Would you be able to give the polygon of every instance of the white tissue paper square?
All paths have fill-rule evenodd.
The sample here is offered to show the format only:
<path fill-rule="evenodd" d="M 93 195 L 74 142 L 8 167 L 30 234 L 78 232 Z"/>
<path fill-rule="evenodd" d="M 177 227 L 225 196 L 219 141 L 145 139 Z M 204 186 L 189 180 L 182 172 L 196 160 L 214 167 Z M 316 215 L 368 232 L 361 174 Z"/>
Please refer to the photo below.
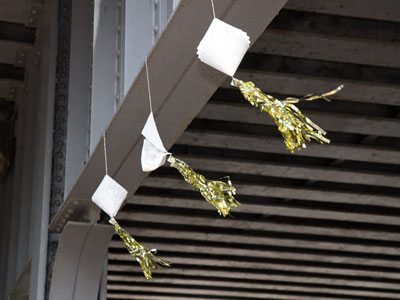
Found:
<path fill-rule="evenodd" d="M 149 172 L 154 170 L 164 164 L 166 160 L 166 156 L 170 153 L 166 151 L 166 150 L 159 135 L 156 124 L 154 118 L 153 113 L 151 112 L 142 131 L 142 134 L 145 138 L 143 144 L 141 156 L 142 171 Z"/>
<path fill-rule="evenodd" d="M 205 35 L 197 47 L 197 53 L 200 60 L 214 68 L 228 75 L 233 76 L 248 49 L 250 45 L 250 39 L 246 32 L 222 21 L 216 18 L 214 18 Z"/>
<path fill-rule="evenodd" d="M 118 212 L 120 208 L 128 193 L 126 189 L 122 187 L 122 186 L 109 176 L 105 174 L 105 176 L 98 187 L 95 192 L 92 196 L 92 201 L 96 204 L 112 218 L 114 218 Z"/>

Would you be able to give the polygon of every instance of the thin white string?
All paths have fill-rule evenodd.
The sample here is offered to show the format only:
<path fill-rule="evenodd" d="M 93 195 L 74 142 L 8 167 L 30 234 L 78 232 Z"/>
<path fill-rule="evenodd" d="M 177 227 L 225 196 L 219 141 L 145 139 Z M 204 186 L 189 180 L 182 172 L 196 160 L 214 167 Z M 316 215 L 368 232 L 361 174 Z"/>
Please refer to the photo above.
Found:
<path fill-rule="evenodd" d="M 148 94 L 149 98 L 150 110 L 152 113 L 152 102 L 150 88 L 149 75 L 148 70 L 147 59 L 147 55 L 145 59 L 146 74 L 147 78 Z"/>
<path fill-rule="evenodd" d="M 103 139 L 104 153 L 105 169 L 106 175 L 108 175 L 108 167 L 107 156 L 106 145 L 105 130 L 103 133 Z"/>
<path fill-rule="evenodd" d="M 215 17 L 216 19 L 214 4 L 213 0 L 211 0 L 212 10 L 214 19 Z"/>

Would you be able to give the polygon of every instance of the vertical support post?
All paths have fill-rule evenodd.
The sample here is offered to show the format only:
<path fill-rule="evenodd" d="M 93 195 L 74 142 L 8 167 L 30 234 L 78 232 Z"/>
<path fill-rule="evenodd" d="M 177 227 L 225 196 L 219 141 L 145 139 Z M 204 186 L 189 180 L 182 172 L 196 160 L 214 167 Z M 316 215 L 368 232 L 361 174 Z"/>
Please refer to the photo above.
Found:
<path fill-rule="evenodd" d="M 124 65 L 129 67 L 124 69 L 124 87 L 125 85 L 124 96 L 128 91 L 128 89 L 132 84 L 143 64 L 144 60 L 159 37 L 179 1 L 175 0 L 131 0 L 126 1 L 125 14 L 125 38 L 124 53 L 126 54 L 123 59 L 124 61 Z M 137 30 L 138 27 L 142 30 Z"/>
<path fill-rule="evenodd" d="M 85 165 L 89 154 L 89 125 L 90 121 L 91 77 L 92 47 L 92 40 L 93 32 L 92 28 L 93 18 L 93 7 L 91 1 L 72 0 L 71 29 L 70 66 L 70 70 L 69 87 L 67 136 L 66 153 L 65 186 L 65 195 L 69 192 Z"/>
<path fill-rule="evenodd" d="M 30 76 L 40 78 L 40 81 L 34 80 L 30 81 L 31 85 L 36 85 L 36 92 L 35 97 L 38 108 L 37 114 L 35 114 L 37 126 L 35 131 L 36 145 L 34 153 L 33 180 L 32 184 L 33 188 L 31 197 L 32 201 L 31 234 L 31 266 L 29 296 L 29 300 L 42 300 L 45 296 L 46 266 L 47 260 L 47 248 L 51 179 L 51 173 L 53 137 L 53 133 L 52 129 L 54 112 L 54 95 L 56 67 L 57 41 L 57 14 L 58 4 L 56 1 L 46 0 L 44 6 L 44 11 L 42 28 L 43 30 L 37 42 L 39 48 L 36 52 L 32 67 L 29 71 Z"/>
<path fill-rule="evenodd" d="M 91 107 L 90 132 L 90 151 L 94 150 L 106 127 L 113 116 L 119 101 L 117 93 L 118 61 L 118 33 L 119 1 L 111 0 L 94 0 L 95 15 L 94 18 L 93 61 L 92 84 Z"/>
<path fill-rule="evenodd" d="M 64 180 L 65 176 L 68 114 L 68 97 L 70 70 L 69 66 L 70 58 L 71 15 L 72 5 L 71 0 L 58 0 L 58 10 L 53 14 L 58 16 L 58 23 L 53 26 L 58 29 L 57 61 L 56 59 L 56 77 L 54 101 L 53 141 L 53 145 L 52 154 L 53 160 L 51 180 L 51 195 L 49 207 L 50 213 L 49 219 L 52 220 L 63 202 L 65 193 L 65 184 Z M 58 246 L 58 236 L 49 233 L 48 239 L 47 252 L 47 266 L 45 291 L 45 295 L 43 299 L 48 299 L 52 274 L 56 251 Z"/>

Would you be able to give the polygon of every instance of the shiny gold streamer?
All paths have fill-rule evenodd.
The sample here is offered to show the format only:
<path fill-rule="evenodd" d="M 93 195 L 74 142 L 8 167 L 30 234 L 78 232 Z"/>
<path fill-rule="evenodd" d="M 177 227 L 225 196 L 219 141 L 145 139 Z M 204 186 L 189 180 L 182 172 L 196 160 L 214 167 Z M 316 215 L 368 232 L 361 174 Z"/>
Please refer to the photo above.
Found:
<path fill-rule="evenodd" d="M 147 280 L 152 278 L 152 270 L 156 269 L 160 266 L 170 267 L 170 263 L 159 258 L 155 256 L 157 250 L 153 249 L 149 250 L 140 244 L 128 233 L 122 228 L 113 217 L 109 222 L 114 226 L 115 230 L 119 235 L 123 241 L 131 255 L 136 257 L 136 259 L 139 263 Z"/>
<path fill-rule="evenodd" d="M 229 214 L 231 209 L 241 204 L 234 198 L 236 190 L 233 186 L 228 176 L 227 179 L 227 183 L 222 181 L 215 181 L 206 179 L 203 175 L 197 173 L 189 166 L 181 160 L 175 158 L 171 155 L 168 159 L 172 167 L 176 168 L 181 174 L 184 178 L 186 182 L 190 183 L 195 191 L 199 191 L 206 201 L 210 203 L 216 207 L 219 213 L 225 217 Z"/>
<path fill-rule="evenodd" d="M 318 99 L 323 99 L 327 101 L 331 101 L 327 97 L 336 93 L 342 89 L 344 85 L 341 85 L 334 90 L 320 95 L 307 95 L 301 98 L 296 98 L 290 97 L 283 100 L 277 99 L 270 95 L 264 94 L 258 87 L 257 89 L 252 81 L 246 82 L 233 78 L 231 84 L 232 85 L 239 88 L 241 92 L 244 96 L 253 106 L 257 107 L 262 111 L 267 112 L 274 120 L 283 137 L 287 148 L 292 152 L 296 149 L 306 148 L 306 142 L 310 142 L 313 139 L 321 143 L 328 143 L 331 141 L 325 137 L 326 132 L 304 115 L 302 113 L 293 103 L 297 103 L 301 101 L 312 101 Z"/>

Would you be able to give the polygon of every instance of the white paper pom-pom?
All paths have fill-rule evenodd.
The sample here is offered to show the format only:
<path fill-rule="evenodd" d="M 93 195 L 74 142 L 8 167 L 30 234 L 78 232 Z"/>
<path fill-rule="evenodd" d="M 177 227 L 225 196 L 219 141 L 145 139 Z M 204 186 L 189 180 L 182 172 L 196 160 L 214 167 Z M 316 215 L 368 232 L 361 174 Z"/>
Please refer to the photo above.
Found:
<path fill-rule="evenodd" d="M 145 137 L 143 144 L 142 150 L 141 159 L 142 170 L 145 172 L 149 172 L 154 170 L 158 168 L 164 164 L 166 160 L 166 157 L 169 153 L 165 151 L 161 150 L 156 147 L 146 138 Z"/>
<path fill-rule="evenodd" d="M 114 218 L 118 212 L 120 208 L 128 193 L 127 190 L 109 176 L 105 174 L 105 176 L 93 195 L 91 200 L 96 204 L 112 218 Z"/>
<path fill-rule="evenodd" d="M 145 138 L 143 144 L 141 158 L 142 170 L 145 172 L 149 172 L 154 170 L 164 164 L 166 160 L 166 156 L 171 153 L 166 151 L 158 132 L 154 117 L 152 112 L 151 112 L 142 131 L 142 134 Z"/>
<path fill-rule="evenodd" d="M 215 17 L 209 28 L 197 48 L 197 53 L 200 60 L 218 70 L 228 75 L 233 76 L 250 45 L 250 39 L 246 32 L 222 21 L 216 18 Z"/>

